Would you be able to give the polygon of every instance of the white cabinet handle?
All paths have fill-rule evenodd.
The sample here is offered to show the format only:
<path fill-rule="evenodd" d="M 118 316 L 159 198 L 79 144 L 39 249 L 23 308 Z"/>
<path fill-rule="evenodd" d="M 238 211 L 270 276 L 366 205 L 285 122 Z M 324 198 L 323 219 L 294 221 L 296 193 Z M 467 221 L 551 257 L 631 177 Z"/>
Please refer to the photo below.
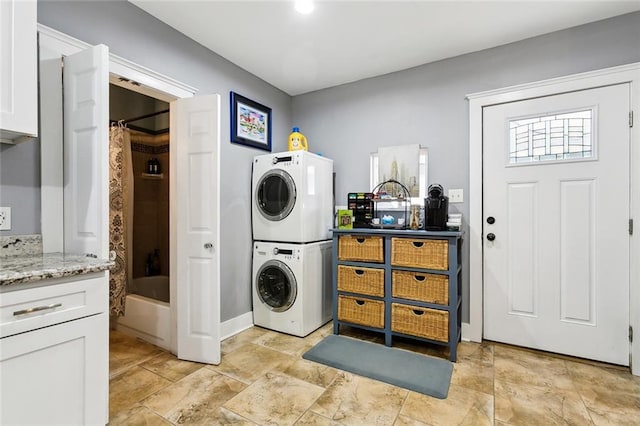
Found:
<path fill-rule="evenodd" d="M 13 316 L 18 316 L 27 314 L 35 312 L 54 309 L 58 307 L 61 307 L 62 305 L 61 303 L 57 303 L 55 304 L 47 305 L 26 309 L 13 312 Z"/>

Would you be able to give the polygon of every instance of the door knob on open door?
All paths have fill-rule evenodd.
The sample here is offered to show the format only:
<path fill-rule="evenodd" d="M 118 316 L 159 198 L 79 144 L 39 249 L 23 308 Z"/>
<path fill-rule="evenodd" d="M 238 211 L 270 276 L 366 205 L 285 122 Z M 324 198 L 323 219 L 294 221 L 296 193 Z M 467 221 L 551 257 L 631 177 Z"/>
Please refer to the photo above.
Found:
<path fill-rule="evenodd" d="M 488 241 L 494 241 L 496 237 L 495 234 L 491 233 L 488 233 L 486 237 Z"/>
<path fill-rule="evenodd" d="M 213 244 L 211 243 L 205 243 L 204 246 L 205 249 L 211 249 L 213 246 Z"/>

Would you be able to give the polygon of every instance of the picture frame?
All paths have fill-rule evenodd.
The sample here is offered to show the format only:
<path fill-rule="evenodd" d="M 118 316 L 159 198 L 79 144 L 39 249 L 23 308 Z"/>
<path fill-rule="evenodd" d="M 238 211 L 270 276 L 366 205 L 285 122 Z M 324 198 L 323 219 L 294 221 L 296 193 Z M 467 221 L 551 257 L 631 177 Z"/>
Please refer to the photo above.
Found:
<path fill-rule="evenodd" d="M 272 142 L 272 110 L 268 107 L 236 93 L 230 91 L 230 99 L 231 143 L 239 144 L 271 152 Z"/>

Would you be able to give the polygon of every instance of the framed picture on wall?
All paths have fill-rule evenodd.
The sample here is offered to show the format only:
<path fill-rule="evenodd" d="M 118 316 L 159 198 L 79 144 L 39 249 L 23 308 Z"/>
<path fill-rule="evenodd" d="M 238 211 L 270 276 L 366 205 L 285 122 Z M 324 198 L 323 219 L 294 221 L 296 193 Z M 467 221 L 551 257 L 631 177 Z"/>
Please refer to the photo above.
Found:
<path fill-rule="evenodd" d="M 230 92 L 231 142 L 264 150 L 271 151 L 272 142 L 271 121 L 272 110 L 268 107 L 251 100 L 234 92 Z"/>

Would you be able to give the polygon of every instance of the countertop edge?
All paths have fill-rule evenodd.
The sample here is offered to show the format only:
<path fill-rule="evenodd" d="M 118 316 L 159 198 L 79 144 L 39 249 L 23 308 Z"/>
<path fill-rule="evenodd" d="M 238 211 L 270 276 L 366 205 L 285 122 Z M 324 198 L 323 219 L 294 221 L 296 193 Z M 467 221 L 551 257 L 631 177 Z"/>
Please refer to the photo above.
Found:
<path fill-rule="evenodd" d="M 115 262 L 108 260 L 104 260 L 79 256 L 56 254 L 48 254 L 50 255 L 8 258 L 2 259 L 0 274 L 0 287 L 5 287 L 25 283 L 29 283 L 44 280 L 69 277 L 108 270 L 115 266 Z"/>

